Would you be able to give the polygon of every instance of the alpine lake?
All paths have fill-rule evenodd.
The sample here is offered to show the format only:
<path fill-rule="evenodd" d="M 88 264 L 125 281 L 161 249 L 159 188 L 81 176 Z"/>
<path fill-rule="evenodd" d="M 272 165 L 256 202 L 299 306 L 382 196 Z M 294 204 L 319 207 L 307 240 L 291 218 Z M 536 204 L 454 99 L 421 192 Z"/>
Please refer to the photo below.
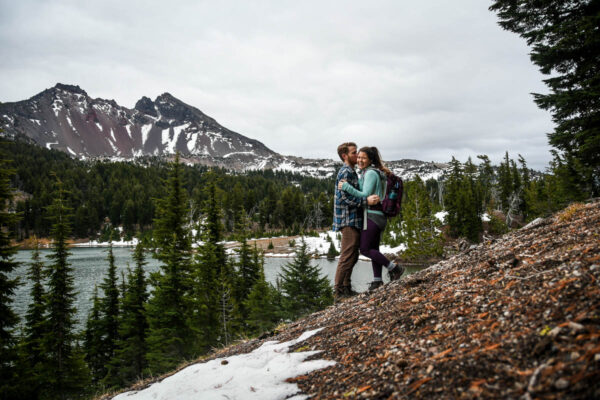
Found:
<path fill-rule="evenodd" d="M 108 249 L 104 247 L 74 247 L 69 250 L 71 254 L 68 260 L 73 270 L 75 295 L 74 304 L 77 311 L 76 316 L 76 323 L 77 329 L 83 329 L 88 314 L 92 304 L 92 298 L 95 286 L 100 286 L 106 276 L 108 268 Z M 32 284 L 26 275 L 31 262 L 32 250 L 19 250 L 13 259 L 20 265 L 10 274 L 10 277 L 18 277 L 20 283 L 15 292 L 11 306 L 20 317 L 22 323 L 30 300 L 30 293 Z M 353 289 L 359 292 L 365 291 L 372 279 L 372 269 L 370 261 L 359 260 L 353 269 L 352 280 Z M 119 285 L 122 281 L 122 276 L 127 274 L 128 268 L 134 270 L 133 247 L 113 247 Z M 283 266 L 292 261 L 292 258 L 282 257 L 265 257 L 264 269 L 266 280 L 274 284 Z M 324 258 L 313 258 L 310 263 L 319 266 L 322 275 L 326 276 L 333 285 L 338 260 L 331 261 Z M 153 257 L 149 251 L 146 255 L 146 262 L 145 271 L 147 276 L 151 273 L 160 269 L 160 262 Z M 40 258 L 47 266 L 50 262 L 47 256 L 51 253 L 49 249 L 40 249 Z M 405 275 L 421 270 L 422 266 L 407 266 Z M 387 274 L 384 269 L 384 282 L 387 282 Z M 99 295 L 103 296 L 100 288 Z"/>

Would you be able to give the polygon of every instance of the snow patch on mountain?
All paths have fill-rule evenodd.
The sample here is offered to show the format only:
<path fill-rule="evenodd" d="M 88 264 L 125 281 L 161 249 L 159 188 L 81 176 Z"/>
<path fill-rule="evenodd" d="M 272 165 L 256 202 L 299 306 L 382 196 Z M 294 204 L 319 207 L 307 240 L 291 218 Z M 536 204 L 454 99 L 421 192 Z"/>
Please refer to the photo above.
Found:
<path fill-rule="evenodd" d="M 153 124 L 146 124 L 141 127 L 142 137 L 142 144 L 145 145 L 148 138 L 149 133 L 153 126 Z"/>

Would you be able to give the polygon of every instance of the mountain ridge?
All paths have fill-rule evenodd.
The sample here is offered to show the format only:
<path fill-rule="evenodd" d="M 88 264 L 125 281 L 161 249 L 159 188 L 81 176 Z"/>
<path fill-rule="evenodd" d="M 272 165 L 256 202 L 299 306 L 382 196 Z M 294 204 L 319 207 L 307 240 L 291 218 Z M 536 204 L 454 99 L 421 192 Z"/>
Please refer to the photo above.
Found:
<path fill-rule="evenodd" d="M 225 128 L 199 109 L 180 100 L 168 92 L 164 92 L 153 100 L 143 95 L 131 109 L 120 105 L 113 99 L 92 98 L 78 85 L 58 83 L 53 87 L 45 90 L 26 100 L 8 103 L 0 103 L 0 126 L 7 137 L 25 137 L 40 146 L 59 150 L 79 159 L 133 159 L 145 156 L 172 157 L 177 151 L 186 162 L 226 168 L 236 171 L 268 169 L 290 171 L 321 178 L 332 177 L 341 163 L 330 159 L 309 159 L 278 154 L 261 142 Z M 420 174 L 423 179 L 440 176 L 444 172 L 445 164 L 430 163 L 414 160 L 399 160 L 386 163 L 395 173 L 405 178 Z"/>

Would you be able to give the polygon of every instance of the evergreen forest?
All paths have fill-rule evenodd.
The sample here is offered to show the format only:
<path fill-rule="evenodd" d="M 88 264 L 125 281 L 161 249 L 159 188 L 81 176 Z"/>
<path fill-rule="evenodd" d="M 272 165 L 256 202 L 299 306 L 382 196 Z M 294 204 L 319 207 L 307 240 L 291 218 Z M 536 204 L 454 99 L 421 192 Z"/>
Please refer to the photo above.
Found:
<path fill-rule="evenodd" d="M 72 236 L 74 213 L 66 185 L 56 173 L 52 177 L 51 203 L 46 209 L 53 249 L 47 262 L 40 259 L 38 242 L 34 241 L 33 260 L 29 266 L 27 277 L 32 283 L 30 304 L 22 324 L 10 307 L 12 294 L 19 283 L 17 279 L 9 279 L 7 274 L 16 267 L 12 257 L 16 250 L 12 244 L 10 227 L 15 227 L 20 214 L 4 209 L 0 214 L 3 229 L 0 235 L 0 288 L 2 311 L 1 373 L 0 399 L 49 399 L 86 398 L 130 385 L 138 380 L 164 373 L 187 361 L 195 360 L 216 347 L 226 346 L 241 338 L 263 334 L 282 322 L 293 320 L 333 304 L 333 293 L 329 282 L 311 262 L 305 242 L 300 242 L 296 257 L 281 271 L 275 286 L 265 281 L 263 255 L 259 249 L 250 246 L 243 235 L 235 257 L 228 256 L 223 246 L 225 217 L 219 201 L 218 173 L 206 171 L 203 200 L 199 205 L 202 216 L 198 236 L 203 242 L 192 252 L 191 204 L 185 182 L 185 167 L 177 160 L 166 166 L 166 176 L 162 184 L 163 196 L 155 200 L 155 214 L 151 239 L 155 247 L 154 255 L 162 264 L 160 270 L 148 276 L 143 269 L 146 262 L 142 241 L 138 243 L 133 256 L 134 266 L 124 277 L 117 277 L 112 245 L 107 249 L 105 280 L 93 291 L 92 306 L 83 331 L 77 332 L 74 325 L 76 310 L 74 303 L 73 272 L 67 240 Z M 15 173 L 4 160 L 0 169 L 0 194 L 5 204 L 12 204 L 11 178 Z"/>

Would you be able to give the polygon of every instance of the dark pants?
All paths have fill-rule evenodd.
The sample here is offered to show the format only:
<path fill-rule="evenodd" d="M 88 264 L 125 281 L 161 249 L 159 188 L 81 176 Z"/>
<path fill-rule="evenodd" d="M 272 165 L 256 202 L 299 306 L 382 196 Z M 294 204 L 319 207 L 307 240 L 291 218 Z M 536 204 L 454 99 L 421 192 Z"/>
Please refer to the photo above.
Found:
<path fill-rule="evenodd" d="M 381 236 L 381 230 L 377 224 L 370 219 L 367 219 L 367 229 L 361 231 L 360 246 L 360 252 L 362 255 L 371 259 L 372 263 L 374 278 L 382 278 L 382 266 L 388 266 L 390 261 L 379 251 L 379 248 Z"/>
<path fill-rule="evenodd" d="M 337 266 L 334 285 L 338 288 L 351 285 L 351 277 L 353 268 L 358 259 L 359 253 L 360 232 L 358 229 L 351 227 L 343 227 L 341 230 L 342 235 L 339 261 Z"/>

